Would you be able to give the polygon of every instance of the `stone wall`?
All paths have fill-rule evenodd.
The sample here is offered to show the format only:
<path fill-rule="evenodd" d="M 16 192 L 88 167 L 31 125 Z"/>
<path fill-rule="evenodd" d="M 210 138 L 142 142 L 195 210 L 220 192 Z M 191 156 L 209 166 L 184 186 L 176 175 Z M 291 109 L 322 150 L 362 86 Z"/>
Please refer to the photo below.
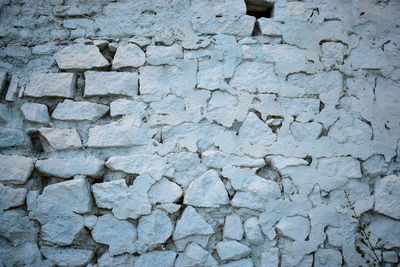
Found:
<path fill-rule="evenodd" d="M 400 2 L 396 0 L 308 0 L 304 1 L 226 0 L 108 0 L 2 0 L 0 6 L 0 258 L 3 266 L 242 266 L 284 267 L 289 266 L 365 266 L 377 256 L 384 266 L 399 266 L 400 238 L 400 85 Z M 373 249 L 363 243 L 372 242 Z"/>

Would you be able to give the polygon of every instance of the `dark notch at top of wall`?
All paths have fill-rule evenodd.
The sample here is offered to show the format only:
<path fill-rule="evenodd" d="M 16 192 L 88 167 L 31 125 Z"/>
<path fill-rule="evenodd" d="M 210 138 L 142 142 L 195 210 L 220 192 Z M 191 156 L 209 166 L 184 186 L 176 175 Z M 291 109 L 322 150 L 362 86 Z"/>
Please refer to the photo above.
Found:
<path fill-rule="evenodd" d="M 246 12 L 247 15 L 256 17 L 257 19 L 262 17 L 269 18 L 273 17 L 273 15 L 274 3 L 269 1 L 263 0 L 245 0 L 246 6 L 247 11 Z"/>

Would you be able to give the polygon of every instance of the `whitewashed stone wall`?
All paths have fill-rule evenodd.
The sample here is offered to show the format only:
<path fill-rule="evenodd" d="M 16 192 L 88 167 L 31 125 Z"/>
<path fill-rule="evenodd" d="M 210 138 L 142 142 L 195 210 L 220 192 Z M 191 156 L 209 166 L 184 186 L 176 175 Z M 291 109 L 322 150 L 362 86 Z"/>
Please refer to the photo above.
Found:
<path fill-rule="evenodd" d="M 249 267 L 324 266 L 368 266 L 365 260 L 372 259 L 371 249 L 363 246 L 358 223 L 364 224 L 383 266 L 399 266 L 400 238 L 400 21 L 400 2 L 396 0 L 353 0 L 259 1 L 249 0 L 247 4 L 273 7 L 272 18 L 257 18 L 246 14 L 246 3 L 242 0 L 113 0 L 1 0 L 0 8 L 0 266 L 231 266 Z M 364 259 L 356 252 L 358 245 L 366 254 Z M 360 218 L 353 218 L 352 207 Z"/>

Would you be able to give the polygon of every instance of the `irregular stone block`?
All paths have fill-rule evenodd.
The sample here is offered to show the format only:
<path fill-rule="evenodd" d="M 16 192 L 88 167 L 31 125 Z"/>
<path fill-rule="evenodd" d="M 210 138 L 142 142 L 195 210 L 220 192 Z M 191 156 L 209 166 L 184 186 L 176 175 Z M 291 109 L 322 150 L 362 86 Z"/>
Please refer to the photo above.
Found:
<path fill-rule="evenodd" d="M 252 167 L 257 167 L 262 168 L 265 164 L 264 159 L 258 159 L 252 158 L 248 156 L 239 156 L 231 154 L 224 153 L 219 151 L 203 151 L 201 159 L 202 158 L 203 162 L 207 167 L 218 168 L 222 168 L 228 166 Z"/>
<path fill-rule="evenodd" d="M 124 179 L 118 179 L 120 180 L 109 181 L 111 182 L 96 183 L 92 185 L 92 190 L 94 197 L 97 206 L 101 208 L 112 209 L 118 205 L 120 201 L 124 201 L 127 197 L 128 193 L 128 187 Z"/>
<path fill-rule="evenodd" d="M 94 254 L 93 251 L 84 249 L 66 248 L 49 247 L 43 246 L 40 250 L 45 257 L 53 262 L 59 266 L 79 266 L 87 264 L 92 258 Z"/>
<path fill-rule="evenodd" d="M 24 204 L 25 202 L 26 197 L 27 193 L 27 189 L 25 188 L 14 188 L 0 184 L 0 210 L 5 210 L 10 208 L 19 206 Z"/>
<path fill-rule="evenodd" d="M 18 90 L 19 80 L 16 76 L 12 76 L 12 78 L 8 87 L 8 90 L 6 96 L 6 101 L 13 102 L 17 99 L 18 94 Z"/>
<path fill-rule="evenodd" d="M 382 242 L 378 243 L 386 249 L 391 249 L 395 247 L 400 247 L 400 221 L 392 219 L 388 217 L 382 216 L 375 216 L 370 225 L 367 226 L 366 230 L 367 234 L 370 230 L 371 232 L 370 242 L 375 245 L 380 237 Z"/>
<path fill-rule="evenodd" d="M 26 120 L 37 123 L 41 123 L 46 124 L 50 122 L 50 120 L 47 106 L 43 104 L 33 103 L 24 103 L 21 107 L 21 109 Z"/>
<path fill-rule="evenodd" d="M 260 29 L 262 35 L 269 36 L 279 36 L 282 34 L 278 26 L 279 24 L 272 19 L 266 18 L 260 17 L 262 18 L 257 19 Z"/>
<path fill-rule="evenodd" d="M 224 267 L 254 267 L 254 265 L 251 259 L 249 258 L 245 258 L 247 259 L 235 260 L 237 261 L 232 261 L 226 264 L 224 264 Z"/>
<path fill-rule="evenodd" d="M 35 97 L 55 97 L 72 98 L 73 96 L 75 85 L 75 74 L 71 73 L 33 73 L 30 77 L 30 82 L 26 87 L 24 92 L 24 96 Z"/>
<path fill-rule="evenodd" d="M 146 60 L 146 56 L 145 54 L 140 47 L 135 44 L 127 43 L 129 44 L 121 44 L 119 45 L 115 54 L 114 57 L 112 64 L 112 69 L 116 70 L 121 68 L 128 67 L 138 67 L 143 66 Z"/>
<path fill-rule="evenodd" d="M 13 246 L 19 246 L 28 243 L 36 242 L 37 240 L 38 229 L 35 224 L 27 215 L 25 211 L 17 209 L 6 211 L 1 213 L 0 220 L 0 233 L 2 237 L 9 240 Z"/>
<path fill-rule="evenodd" d="M 119 99 L 112 102 L 111 101 L 110 108 L 110 114 L 112 117 L 129 114 L 140 119 L 139 122 L 144 117 L 146 113 L 146 109 L 147 105 L 144 103 L 140 101 L 136 101 L 124 99 Z"/>
<path fill-rule="evenodd" d="M 239 131 L 239 136 L 249 141 L 250 144 L 266 146 L 269 146 L 276 141 L 276 136 L 268 126 L 262 121 L 252 112 L 250 112 L 244 121 Z"/>
<path fill-rule="evenodd" d="M 58 67 L 63 70 L 85 70 L 89 69 L 106 67 L 110 64 L 103 56 L 100 52 L 98 47 L 93 45 L 76 44 L 64 48 L 58 52 L 54 54 L 54 58 L 57 63 Z"/>
<path fill-rule="evenodd" d="M 0 72 L 0 93 L 2 92 L 6 84 L 7 80 L 7 73 L 5 72 Z"/>
<path fill-rule="evenodd" d="M 214 229 L 207 223 L 203 217 L 201 217 L 193 207 L 187 206 L 183 212 L 181 218 L 177 221 L 173 237 L 174 240 L 178 240 L 193 235 L 210 235 L 214 233 Z"/>
<path fill-rule="evenodd" d="M 362 168 L 363 172 L 372 176 L 378 175 L 382 175 L 386 173 L 388 168 L 388 164 L 385 161 L 384 157 L 380 155 L 374 155 L 362 163 Z"/>
<path fill-rule="evenodd" d="M 55 109 L 52 114 L 52 118 L 59 120 L 74 121 L 80 121 L 84 120 L 91 121 L 95 121 L 105 115 L 109 111 L 109 107 L 105 105 L 99 104 L 94 103 L 86 101 L 72 101 L 67 99 L 60 103 L 59 103 Z"/>
<path fill-rule="evenodd" d="M 240 216 L 236 214 L 232 214 L 227 216 L 226 215 L 223 233 L 223 237 L 229 239 L 241 240 L 243 236 L 244 231 L 243 230 L 242 222 Z"/>
<path fill-rule="evenodd" d="M 92 232 L 92 236 L 95 241 L 109 246 L 109 252 L 111 256 L 117 255 L 126 252 L 131 253 L 135 252 L 135 242 L 137 238 L 137 231 L 135 226 L 131 223 L 125 220 L 120 220 L 116 218 L 109 214 L 107 214 L 98 218 L 98 220 Z"/>
<path fill-rule="evenodd" d="M 159 46 L 151 45 L 146 48 L 146 52 L 147 62 L 148 63 L 152 65 L 173 64 L 176 59 L 184 58 L 183 57 L 183 53 L 182 46 L 178 45 L 179 44 L 175 44 L 171 46 Z"/>
<path fill-rule="evenodd" d="M 33 159 L 22 156 L 18 156 L 16 155 L 12 156 L 0 155 L 0 181 L 10 182 L 16 184 L 22 184 L 26 182 L 30 175 L 33 169 Z"/>
<path fill-rule="evenodd" d="M 292 134 L 297 141 L 304 142 L 315 142 L 321 133 L 322 131 L 322 125 L 319 123 L 315 122 L 303 123 L 293 122 L 290 127 L 291 131 Z"/>
<path fill-rule="evenodd" d="M 179 255 L 180 256 L 176 259 L 175 266 L 176 267 L 193 267 L 198 266 L 217 267 L 218 265 L 217 261 L 215 260 L 211 254 L 196 243 L 193 242 L 188 245 L 184 253 Z"/>
<path fill-rule="evenodd" d="M 306 239 L 310 232 L 310 221 L 306 218 L 299 216 L 294 216 L 292 217 L 285 217 L 275 226 L 276 230 L 285 236 L 289 237 L 295 240 L 301 241 Z"/>
<path fill-rule="evenodd" d="M 85 86 L 84 95 L 85 97 L 96 96 L 117 96 L 121 95 L 126 96 L 136 96 L 138 93 L 138 74 L 129 72 L 104 72 L 86 71 L 85 74 Z"/>
<path fill-rule="evenodd" d="M 375 200 L 375 211 L 386 215 L 398 220 L 400 219 L 400 207 L 399 203 L 400 197 L 400 177 L 395 175 L 390 175 L 377 181 L 375 185 L 375 194 L 374 192 Z"/>
<path fill-rule="evenodd" d="M 77 234 L 83 229 L 84 225 L 84 217 L 74 214 L 70 214 L 63 216 L 58 216 L 44 224 L 41 229 L 41 234 L 42 232 L 41 238 L 44 240 L 61 245 L 68 245 L 72 244 Z"/>
<path fill-rule="evenodd" d="M 236 260 L 241 258 L 246 257 L 251 253 L 251 249 L 245 245 L 233 240 L 229 240 L 231 241 L 222 241 L 218 243 L 217 242 L 216 249 L 218 254 L 223 261 L 226 260 Z"/>
<path fill-rule="evenodd" d="M 191 182 L 185 194 L 184 200 L 184 204 L 200 207 L 220 207 L 220 205 L 229 204 L 229 199 L 223 183 L 220 178 L 217 172 L 213 170 L 209 170 L 202 175 Z"/>
<path fill-rule="evenodd" d="M 140 255 L 134 266 L 136 267 L 145 266 L 152 266 L 169 267 L 173 267 L 174 265 L 175 260 L 176 256 L 176 252 L 174 251 L 154 251 Z"/>
<path fill-rule="evenodd" d="M 27 144 L 27 136 L 24 131 L 22 131 L 18 129 L 4 128 L 0 128 L 0 148 L 3 148 L 17 146 L 23 146 Z"/>
<path fill-rule="evenodd" d="M 101 177 L 104 172 L 104 161 L 99 159 L 95 157 L 88 157 L 84 158 L 70 158 L 66 159 L 56 158 L 51 158 L 43 160 L 38 160 L 34 166 L 41 172 L 47 175 L 65 178 L 70 178 L 77 175 L 83 175 L 93 177 Z"/>
<path fill-rule="evenodd" d="M 65 129 L 45 128 L 41 128 L 40 127 L 39 132 L 43 137 L 49 144 L 53 149 L 58 150 L 73 149 L 77 149 L 82 148 L 82 143 L 79 135 L 76 129 Z"/>
<path fill-rule="evenodd" d="M 163 177 L 156 183 L 152 186 L 148 193 L 150 201 L 152 204 L 163 203 L 171 203 L 176 201 L 182 196 L 183 192 L 183 190 L 177 184 L 170 181 L 166 178 Z"/>
<path fill-rule="evenodd" d="M 258 218 L 256 217 L 249 217 L 244 223 L 244 229 L 246 237 L 250 242 L 250 243 L 255 245 L 259 245 L 263 243 L 264 239 L 261 229 L 261 228 L 258 223 Z"/>
<path fill-rule="evenodd" d="M 318 249 L 315 255 L 314 265 L 312 266 L 318 267 L 333 266 L 331 267 L 338 266 L 338 267 L 342 266 L 342 256 L 340 252 L 340 251 L 333 249 Z"/>

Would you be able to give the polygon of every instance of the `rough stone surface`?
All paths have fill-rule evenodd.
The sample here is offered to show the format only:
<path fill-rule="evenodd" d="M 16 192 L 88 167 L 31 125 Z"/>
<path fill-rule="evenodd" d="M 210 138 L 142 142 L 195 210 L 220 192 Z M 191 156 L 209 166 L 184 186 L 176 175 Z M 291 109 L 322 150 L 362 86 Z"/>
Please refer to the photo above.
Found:
<path fill-rule="evenodd" d="M 0 148 L 4 148 L 17 146 L 22 146 L 26 145 L 27 141 L 27 137 L 26 134 L 22 131 L 17 129 L 7 128 L 0 128 Z"/>
<path fill-rule="evenodd" d="M 41 135 L 48 143 L 51 147 L 52 148 L 56 150 L 73 149 L 78 149 L 82 147 L 82 143 L 78 133 L 76 129 L 65 129 L 45 128 L 41 128 L 40 127 L 39 132 Z"/>
<path fill-rule="evenodd" d="M 170 181 L 166 178 L 161 178 L 157 183 L 152 186 L 148 193 L 150 201 L 152 204 L 163 203 L 171 203 L 176 201 L 182 196 L 183 192 L 181 188 L 176 184 Z"/>
<path fill-rule="evenodd" d="M 9 156 L 0 154 L 0 181 L 6 182 L 10 182 L 16 184 L 22 184 L 26 182 L 30 175 L 33 169 L 34 164 L 33 159 L 22 156 Z"/>
<path fill-rule="evenodd" d="M 26 120 L 33 122 L 46 124 L 50 122 L 50 120 L 47 106 L 43 104 L 31 103 L 24 103 L 21 107 L 21 109 Z"/>
<path fill-rule="evenodd" d="M 35 165 L 38 170 L 43 173 L 50 176 L 54 176 L 64 178 L 69 178 L 78 175 L 83 175 L 95 177 L 99 177 L 103 174 L 104 170 L 104 161 L 94 157 L 89 157 L 85 158 L 70 158 L 66 159 L 58 158 L 51 158 L 42 160 L 38 160 Z"/>
<path fill-rule="evenodd" d="M 26 197 L 27 193 L 27 189 L 23 188 L 14 188 L 0 184 L 0 208 L 1 210 L 5 210 L 10 208 L 17 207 L 24 204 L 25 202 Z"/>
<path fill-rule="evenodd" d="M 52 118 L 59 120 L 72 121 L 80 121 L 84 120 L 91 121 L 95 121 L 100 118 L 107 113 L 110 109 L 106 105 L 98 104 L 86 101 L 75 102 L 68 99 L 57 105 L 56 109 L 52 112 Z"/>
<path fill-rule="evenodd" d="M 390 175 L 383 178 L 376 183 L 375 188 L 375 211 L 386 215 L 399 220 L 400 218 L 400 207 L 398 204 L 400 197 L 400 176 Z"/>
<path fill-rule="evenodd" d="M 53 97 L 72 98 L 74 93 L 75 86 L 75 82 L 76 76 L 72 73 L 35 73 L 30 76 L 30 82 L 26 87 L 24 92 L 24 96 L 35 97 Z"/>
<path fill-rule="evenodd" d="M 102 72 L 86 71 L 85 74 L 85 88 L 84 93 L 85 97 L 98 96 L 133 96 L 137 95 L 138 91 L 138 73 L 122 72 Z"/>
<path fill-rule="evenodd" d="M 54 58 L 58 66 L 62 70 L 84 70 L 96 68 L 106 67 L 109 65 L 108 61 L 104 58 L 100 52 L 98 47 L 91 45 L 76 44 L 76 45 L 67 46 L 58 52 L 54 54 Z"/>
<path fill-rule="evenodd" d="M 45 257 L 53 262 L 59 266 L 71 266 L 82 265 L 86 264 L 90 261 L 93 256 L 93 252 L 90 250 L 79 249 L 67 248 L 64 249 L 60 248 L 46 247 L 42 247 L 41 251 Z"/>
<path fill-rule="evenodd" d="M 219 256 L 220 256 L 221 260 L 234 260 L 242 258 L 247 256 L 251 253 L 251 249 L 248 247 L 236 241 L 231 240 L 233 241 L 224 241 L 220 242 L 216 245 L 216 249 Z"/>
<path fill-rule="evenodd" d="M 128 67 L 138 67 L 142 66 L 145 62 L 146 58 L 145 54 L 140 47 L 134 44 L 127 43 L 129 44 L 122 44 L 118 46 L 117 50 L 112 63 L 112 68 L 116 70 L 121 68 Z"/>
<path fill-rule="evenodd" d="M 136 262 L 134 266 L 136 267 L 145 266 L 152 266 L 169 267 L 173 267 L 174 265 L 175 260 L 176 256 L 176 252 L 172 251 L 154 251 L 152 252 L 146 253 L 141 255 Z"/>
<path fill-rule="evenodd" d="M 209 235 L 214 233 L 213 229 L 196 211 L 193 207 L 189 206 L 185 208 L 185 209 L 181 217 L 177 222 L 173 236 L 174 240 L 178 240 L 192 235 Z"/>
<path fill-rule="evenodd" d="M 242 239 L 244 233 L 241 219 L 238 215 L 234 214 L 226 216 L 225 221 L 223 233 L 223 237 L 227 239 L 231 239 L 240 240 Z"/>

